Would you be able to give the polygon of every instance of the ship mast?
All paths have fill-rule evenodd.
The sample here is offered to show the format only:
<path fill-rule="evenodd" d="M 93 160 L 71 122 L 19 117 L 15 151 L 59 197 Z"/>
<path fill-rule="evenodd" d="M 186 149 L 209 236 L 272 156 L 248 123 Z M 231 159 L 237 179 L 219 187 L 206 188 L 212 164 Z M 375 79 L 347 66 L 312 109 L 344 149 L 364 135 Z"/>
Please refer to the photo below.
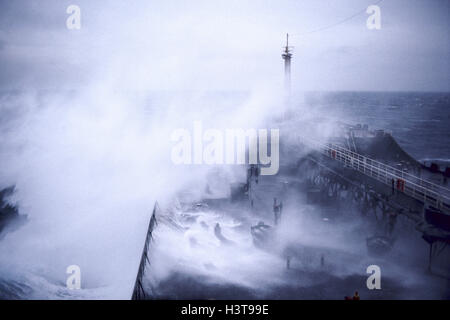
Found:
<path fill-rule="evenodd" d="M 292 56 L 291 49 L 292 47 L 289 46 L 289 35 L 287 32 L 286 37 L 286 46 L 284 47 L 284 51 L 282 55 L 283 61 L 284 59 L 285 73 L 285 89 L 288 94 L 290 93 L 291 87 L 291 60 Z"/>

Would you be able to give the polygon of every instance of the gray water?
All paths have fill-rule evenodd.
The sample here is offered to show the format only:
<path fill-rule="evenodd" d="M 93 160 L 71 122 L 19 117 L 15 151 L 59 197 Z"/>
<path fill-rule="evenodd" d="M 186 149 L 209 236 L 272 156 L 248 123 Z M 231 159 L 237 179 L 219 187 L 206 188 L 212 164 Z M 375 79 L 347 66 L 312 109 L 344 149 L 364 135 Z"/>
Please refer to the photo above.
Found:
<path fill-rule="evenodd" d="M 329 114 L 330 118 L 334 116 L 338 120 L 348 121 L 352 124 L 368 124 L 371 129 L 379 129 L 390 130 L 397 141 L 408 153 L 418 160 L 438 160 L 448 163 L 450 159 L 450 93 L 393 92 L 337 92 L 335 93 L 310 93 L 306 95 L 306 103 Z M 338 119 L 343 114 L 346 119 Z"/>

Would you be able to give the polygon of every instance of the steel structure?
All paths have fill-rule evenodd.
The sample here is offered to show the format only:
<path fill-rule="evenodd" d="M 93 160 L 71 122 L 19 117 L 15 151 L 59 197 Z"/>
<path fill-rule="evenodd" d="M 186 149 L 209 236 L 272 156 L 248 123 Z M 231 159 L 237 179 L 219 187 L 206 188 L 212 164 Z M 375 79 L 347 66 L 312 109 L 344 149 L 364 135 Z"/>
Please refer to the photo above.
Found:
<path fill-rule="evenodd" d="M 284 47 L 284 51 L 282 55 L 283 60 L 284 58 L 285 74 L 285 88 L 287 92 L 290 92 L 291 84 L 291 60 L 292 56 L 291 49 L 292 48 L 289 44 L 289 34 L 286 34 L 286 46 Z"/>
<path fill-rule="evenodd" d="M 450 214 L 450 189 L 444 187 L 423 179 L 414 175 L 395 168 L 352 151 L 337 145 L 330 143 L 323 143 L 307 139 L 301 139 L 302 142 L 321 152 L 324 155 L 343 164 L 345 167 L 350 168 L 394 188 L 397 192 L 401 192 L 425 204 L 437 209 L 446 214 Z"/>

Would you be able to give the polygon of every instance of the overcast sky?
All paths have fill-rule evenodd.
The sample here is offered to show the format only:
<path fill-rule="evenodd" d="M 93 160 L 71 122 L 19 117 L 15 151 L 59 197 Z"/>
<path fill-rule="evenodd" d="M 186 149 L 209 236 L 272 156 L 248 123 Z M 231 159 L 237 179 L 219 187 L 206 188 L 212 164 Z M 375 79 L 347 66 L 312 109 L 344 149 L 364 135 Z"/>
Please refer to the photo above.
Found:
<path fill-rule="evenodd" d="M 449 65 L 450 49 L 449 33 L 450 0 L 384 0 L 379 5 L 381 9 L 381 30 L 370 30 L 365 26 L 369 14 L 363 13 L 344 23 L 320 32 L 299 36 L 303 33 L 336 23 L 365 9 L 379 0 L 287 0 L 281 1 L 255 0 L 199 1 L 195 0 L 169 1 L 0 0 L 0 89 L 43 89 L 88 87 L 97 82 L 107 82 L 122 88 L 142 90 L 247 90 L 259 86 L 279 85 L 283 79 L 283 65 L 281 54 L 286 32 L 292 33 L 291 44 L 295 47 L 292 65 L 292 87 L 297 90 L 393 90 L 448 91 L 450 86 Z M 66 29 L 67 8 L 71 3 L 81 7 L 81 30 Z"/>

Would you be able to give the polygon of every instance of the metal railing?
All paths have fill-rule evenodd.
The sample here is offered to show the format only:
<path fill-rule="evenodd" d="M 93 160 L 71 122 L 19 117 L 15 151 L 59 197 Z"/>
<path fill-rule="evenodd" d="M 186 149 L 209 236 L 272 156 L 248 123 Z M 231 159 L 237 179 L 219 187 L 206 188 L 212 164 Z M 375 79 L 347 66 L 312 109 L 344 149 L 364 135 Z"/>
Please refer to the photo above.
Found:
<path fill-rule="evenodd" d="M 356 170 L 385 184 L 392 187 L 398 192 L 401 192 L 411 197 L 440 210 L 446 214 L 450 214 L 450 189 L 423 179 L 407 172 L 400 170 L 347 149 L 330 143 L 324 143 L 302 138 L 302 142 L 318 150 L 323 154 L 342 163 L 346 167 Z"/>
<path fill-rule="evenodd" d="M 147 263 L 150 263 L 148 253 L 149 255 L 149 248 L 155 226 L 157 226 L 156 213 L 159 208 L 158 202 L 156 202 L 150 219 L 146 237 L 142 253 L 137 275 L 134 286 L 132 294 L 132 300 L 142 300 L 147 299 L 147 297 L 143 283 L 144 275 L 146 271 L 146 267 Z"/>

